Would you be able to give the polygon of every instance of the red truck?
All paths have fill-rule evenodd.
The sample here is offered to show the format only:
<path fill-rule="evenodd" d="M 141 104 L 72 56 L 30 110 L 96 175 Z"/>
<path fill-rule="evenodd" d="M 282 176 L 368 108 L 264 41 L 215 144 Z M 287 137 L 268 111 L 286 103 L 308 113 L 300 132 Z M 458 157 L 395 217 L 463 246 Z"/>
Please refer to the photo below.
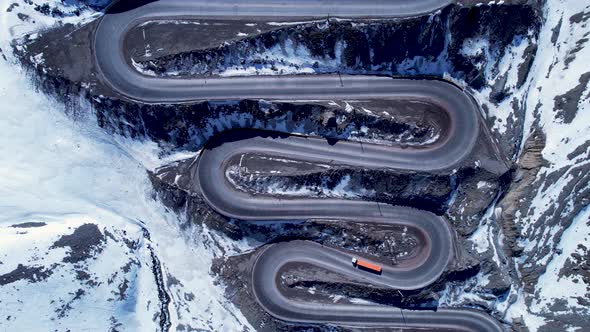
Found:
<path fill-rule="evenodd" d="M 381 274 L 382 270 L 382 267 L 368 262 L 366 261 L 360 260 L 356 257 L 352 257 L 352 262 L 353 266 L 378 274 Z"/>

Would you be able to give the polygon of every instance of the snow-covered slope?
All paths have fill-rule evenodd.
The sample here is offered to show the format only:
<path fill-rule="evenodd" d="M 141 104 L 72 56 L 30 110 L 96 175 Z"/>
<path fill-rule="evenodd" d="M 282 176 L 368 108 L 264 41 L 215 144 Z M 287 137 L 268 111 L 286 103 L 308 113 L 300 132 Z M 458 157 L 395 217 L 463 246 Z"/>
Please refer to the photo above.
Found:
<path fill-rule="evenodd" d="M 154 152 L 154 144 L 128 141 L 110 136 L 97 127 L 93 118 L 81 116 L 74 120 L 66 116 L 64 106 L 36 91 L 30 79 L 11 56 L 9 42 L 14 38 L 56 22 L 56 18 L 34 11 L 34 3 L 21 2 L 10 12 L 5 11 L 12 2 L 0 1 L 0 46 L 5 57 L 0 59 L 0 178 L 0 331 L 106 331 L 110 330 L 151 331 L 170 325 L 173 330 L 239 331 L 249 324 L 223 297 L 223 287 L 216 286 L 209 270 L 212 258 L 219 252 L 208 231 L 185 225 L 181 231 L 179 219 L 151 197 L 152 189 L 141 161 L 149 161 L 149 167 L 161 162 Z M 80 17 L 69 17 L 64 20 L 79 20 L 95 14 L 86 8 Z M 63 7 L 60 1 L 53 1 L 64 13 L 76 7 Z M 16 12 L 29 16 L 26 23 L 17 17 Z"/>
<path fill-rule="evenodd" d="M 464 45 L 464 52 L 473 56 L 474 61 L 478 62 L 487 81 L 487 86 L 473 94 L 484 109 L 493 132 L 500 141 L 509 139 L 516 145 L 512 157 L 518 165 L 512 185 L 497 205 L 493 206 L 472 239 L 479 253 L 490 252 L 495 262 L 513 282 L 506 301 L 491 304 L 506 320 L 519 326 L 524 325 L 531 331 L 585 331 L 590 329 L 590 302 L 589 253 L 587 249 L 590 238 L 590 79 L 588 38 L 590 34 L 590 5 L 587 1 L 547 0 L 543 9 L 544 21 L 538 39 L 531 36 L 521 36 L 502 54 L 494 54 L 486 40 L 474 40 Z M 537 52 L 528 75 L 524 77 L 517 67 L 531 50 Z M 482 297 L 458 293 L 450 298 L 459 303 L 490 302 Z M 481 272 L 476 283 L 484 286 L 490 277 Z M 499 85 L 505 97 L 499 101 L 493 99 Z"/>
<path fill-rule="evenodd" d="M 590 33 L 590 4 L 586 1 L 547 0 L 545 11 L 546 20 L 538 42 L 539 50 L 526 86 L 521 92 L 521 102 L 526 105 L 525 123 L 523 133 L 525 139 L 539 127 L 545 135 L 545 148 L 541 151 L 544 162 L 533 185 L 536 189 L 530 198 L 525 199 L 525 206 L 517 214 L 517 221 L 522 233 L 520 244 L 524 249 L 523 255 L 515 260 L 521 276 L 537 272 L 542 273 L 538 281 L 525 279 L 524 287 L 533 294 L 520 296 L 518 301 L 508 308 L 508 317 L 518 317 L 524 313 L 525 322 L 532 330 L 545 324 L 548 330 L 557 321 L 562 321 L 573 330 L 590 328 L 590 282 L 588 278 L 587 249 L 590 238 L 590 153 L 590 71 L 589 67 L 590 49 L 587 44 Z M 568 266 L 567 262 L 572 262 L 577 255 L 581 255 L 582 260 Z M 549 316 L 543 320 L 538 318 Z"/>
<path fill-rule="evenodd" d="M 5 309 L 2 325 L 5 330 L 34 331 L 52 327 L 59 330 L 93 327 L 97 330 L 156 330 L 160 321 L 161 309 L 158 302 L 157 285 L 151 270 L 161 268 L 153 265 L 148 242 L 143 235 L 142 228 L 136 225 L 115 225 L 109 222 L 97 224 L 95 218 L 79 215 L 57 216 L 37 215 L 25 219 L 32 221 L 0 228 L 0 261 L 0 286 L 2 290 L 0 303 Z"/>

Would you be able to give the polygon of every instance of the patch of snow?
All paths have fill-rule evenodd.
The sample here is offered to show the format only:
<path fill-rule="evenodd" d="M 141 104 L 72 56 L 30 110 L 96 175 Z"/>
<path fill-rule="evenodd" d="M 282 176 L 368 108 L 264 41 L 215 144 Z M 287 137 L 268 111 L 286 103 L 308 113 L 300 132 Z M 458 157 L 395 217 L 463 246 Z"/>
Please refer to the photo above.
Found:
<path fill-rule="evenodd" d="M 528 311 L 528 307 L 525 301 L 525 295 L 523 291 L 519 290 L 515 295 L 518 297 L 515 303 L 511 304 L 505 312 L 505 317 L 510 323 L 516 319 L 522 319 L 525 324 L 530 331 L 537 331 L 546 324 L 546 320 L 542 316 L 534 314 Z"/>
<path fill-rule="evenodd" d="M 365 299 L 357 298 L 350 298 L 349 301 L 354 304 L 365 305 L 374 305 L 375 303 Z"/>
<path fill-rule="evenodd" d="M 338 42 L 335 47 L 335 57 L 332 59 L 318 58 L 312 57 L 308 49 L 301 45 L 295 45 L 290 38 L 282 45 L 276 45 L 269 49 L 259 54 L 253 55 L 244 60 L 247 65 L 228 67 L 218 73 L 221 77 L 262 75 L 278 75 L 301 74 L 310 74 L 318 72 L 329 72 L 337 71 L 341 64 L 342 51 L 347 46 L 342 42 Z M 257 59 L 264 59 L 265 62 L 274 62 L 274 65 L 248 65 L 252 63 L 258 63 Z"/>
<path fill-rule="evenodd" d="M 460 54 L 469 57 L 475 57 L 483 55 L 489 55 L 489 42 L 487 39 L 477 38 L 470 39 L 466 39 L 463 44 L 462 49 L 461 47 Z M 481 65 L 477 68 L 481 69 Z"/>
<path fill-rule="evenodd" d="M 271 26 L 283 26 L 298 25 L 316 23 L 321 23 L 327 21 L 325 20 L 313 20 L 309 21 L 303 21 L 283 22 L 267 22 L 264 24 Z"/>
<path fill-rule="evenodd" d="M 157 76 L 155 72 L 154 71 L 147 68 L 147 66 L 141 63 L 136 62 L 133 58 L 130 58 L 132 65 L 135 69 L 137 71 L 142 74 L 146 76 L 156 77 Z"/>
<path fill-rule="evenodd" d="M 102 12 L 96 12 L 87 8 L 80 9 L 76 4 L 71 3 L 71 1 L 53 0 L 46 0 L 37 2 L 19 2 L 20 6 L 12 12 L 6 12 L 5 8 L 1 9 L 3 13 L 0 19 L 2 26 L 1 38 L 18 39 L 29 34 L 35 34 L 39 31 L 49 28 L 59 21 L 63 24 L 87 24 L 101 16 Z M 41 14 L 40 12 L 35 10 L 35 5 L 43 5 L 46 4 L 52 8 L 56 8 L 62 10 L 67 16 L 59 18 Z M 26 14 L 29 18 L 27 22 L 23 22 L 15 13 Z M 68 14 L 75 10 L 79 10 L 78 15 Z M 5 51 L 11 48 L 9 47 L 4 48 Z M 35 39 L 38 36 L 34 35 Z"/>
<path fill-rule="evenodd" d="M 142 23 L 137 26 L 140 27 L 145 27 L 145 26 L 154 24 L 159 25 L 165 25 L 169 24 L 180 25 L 201 25 L 201 22 L 196 20 L 177 20 L 162 19 L 158 20 L 149 20 Z"/>
<path fill-rule="evenodd" d="M 37 54 L 36 55 L 31 57 L 31 62 L 35 64 L 36 66 L 44 64 L 43 52 Z"/>
<path fill-rule="evenodd" d="M 488 188 L 491 186 L 488 182 L 484 181 L 479 181 L 477 184 L 477 189 Z"/>
<path fill-rule="evenodd" d="M 543 311 L 548 310 L 548 306 L 554 303 L 555 299 L 565 299 L 567 302 L 567 307 L 563 309 L 569 311 L 574 308 L 578 310 L 589 312 L 590 308 L 579 303 L 576 298 L 586 298 L 587 290 L 587 284 L 579 280 L 575 282 L 572 277 L 559 276 L 560 271 L 569 257 L 578 251 L 578 244 L 587 244 L 590 240 L 590 207 L 585 207 L 576 217 L 570 227 L 568 227 L 562 235 L 558 248 L 562 253 L 552 258 L 547 265 L 546 272 L 540 277 L 535 289 L 537 295 L 539 300 L 532 303 L 530 310 L 534 313 L 539 313 Z M 568 292 L 564 292 L 565 288 Z"/>
<path fill-rule="evenodd" d="M 357 198 L 363 196 L 371 196 L 375 194 L 374 190 L 370 190 L 365 188 L 355 189 L 354 190 L 349 188 L 350 176 L 346 175 L 342 179 L 334 188 L 329 188 L 326 186 L 318 186 L 314 187 L 298 186 L 291 188 L 287 188 L 279 182 L 272 182 L 265 190 L 266 194 L 276 195 L 293 196 L 297 197 L 308 196 L 314 196 L 342 198 Z"/>
<path fill-rule="evenodd" d="M 512 93 L 518 95 L 524 95 L 527 90 L 527 85 L 525 84 L 517 90 L 518 68 L 516 65 L 521 63 L 526 49 L 532 43 L 536 43 L 527 36 L 516 36 L 511 44 L 501 56 L 496 51 L 491 49 L 488 41 L 479 38 L 474 40 L 469 39 L 465 41 L 462 50 L 463 54 L 467 56 L 474 56 L 483 55 L 488 60 L 483 63 L 477 63 L 475 64 L 482 72 L 487 81 L 492 83 L 503 78 L 506 74 L 506 83 L 504 88 L 507 93 Z M 509 117 L 514 116 L 512 103 L 514 98 L 507 98 L 495 105 L 490 99 L 493 89 L 490 87 L 486 87 L 479 91 L 471 91 L 476 99 L 481 105 L 485 105 L 489 111 L 487 117 L 495 117 L 493 129 L 502 134 L 506 132 Z M 498 65 L 495 64 L 494 59 L 498 59 Z"/>

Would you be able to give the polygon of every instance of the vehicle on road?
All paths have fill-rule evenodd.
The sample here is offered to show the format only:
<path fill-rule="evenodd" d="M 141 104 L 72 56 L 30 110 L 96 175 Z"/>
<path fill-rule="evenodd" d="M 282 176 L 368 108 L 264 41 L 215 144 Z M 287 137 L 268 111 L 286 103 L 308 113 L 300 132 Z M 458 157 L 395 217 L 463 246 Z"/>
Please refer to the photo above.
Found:
<path fill-rule="evenodd" d="M 355 267 L 372 272 L 377 274 L 381 274 L 382 270 L 382 267 L 378 265 L 370 263 L 366 261 L 360 260 L 356 257 L 352 257 L 352 263 Z"/>

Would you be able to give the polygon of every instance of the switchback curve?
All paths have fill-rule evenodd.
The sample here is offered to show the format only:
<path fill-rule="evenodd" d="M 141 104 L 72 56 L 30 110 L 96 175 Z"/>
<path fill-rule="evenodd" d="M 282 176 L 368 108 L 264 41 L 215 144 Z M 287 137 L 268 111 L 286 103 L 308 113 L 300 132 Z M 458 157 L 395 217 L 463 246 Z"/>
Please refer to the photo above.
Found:
<path fill-rule="evenodd" d="M 438 81 L 426 81 L 419 85 L 414 81 L 401 81 L 402 91 L 424 87 L 433 92 L 428 101 L 445 110 L 451 123 L 444 140 L 419 148 L 403 149 L 391 146 L 381 146 L 348 141 L 338 141 L 334 144 L 323 139 L 241 130 L 223 134 L 211 140 L 201 154 L 195 177 L 207 203 L 221 214 L 244 220 L 263 220 L 336 219 L 344 221 L 403 225 L 416 229 L 425 241 L 412 266 L 384 266 L 382 275 L 376 276 L 352 268 L 350 254 L 308 242 L 298 241 L 272 245 L 261 252 L 252 270 L 253 291 L 259 304 L 274 317 L 291 322 L 324 323 L 363 326 L 375 326 L 418 327 L 465 331 L 502 331 L 501 326 L 487 314 L 473 310 L 455 309 L 443 309 L 436 311 L 404 311 L 403 316 L 397 309 L 383 306 L 349 305 L 324 305 L 294 301 L 284 296 L 279 289 L 278 282 L 282 267 L 290 263 L 310 264 L 350 276 L 358 280 L 395 289 L 417 289 L 427 286 L 440 277 L 452 256 L 453 238 L 450 227 L 444 219 L 428 212 L 404 207 L 386 205 L 363 201 L 303 198 L 278 200 L 267 196 L 252 196 L 233 187 L 226 177 L 227 166 L 241 155 L 254 153 L 311 162 L 367 168 L 387 168 L 428 171 L 449 169 L 457 165 L 472 152 L 479 130 L 477 108 L 470 98 L 453 85 Z M 391 95 L 404 100 L 417 98 L 415 94 L 392 91 Z"/>
<path fill-rule="evenodd" d="M 435 151 L 445 150 L 448 143 L 455 136 L 478 134 L 476 130 L 465 133 L 450 133 L 445 142 L 423 147 L 420 151 L 373 145 L 347 141 L 339 141 L 334 144 L 322 139 L 261 132 L 239 130 L 223 134 L 211 140 L 201 154 L 194 176 L 207 203 L 221 214 L 243 220 L 265 221 L 317 219 L 335 219 L 347 222 L 359 222 L 407 226 L 417 230 L 424 242 L 411 264 L 400 266 L 384 266 L 382 275 L 374 275 L 352 268 L 351 254 L 305 241 L 296 241 L 271 245 L 260 253 L 252 269 L 252 288 L 258 302 L 272 316 L 288 322 L 329 323 L 342 325 L 373 326 L 417 327 L 464 331 L 502 331 L 500 325 L 485 313 L 473 310 L 455 309 L 443 309 L 436 311 L 404 311 L 403 316 L 399 310 L 391 307 L 370 305 L 332 305 L 298 302 L 283 295 L 279 288 L 281 269 L 289 263 L 310 264 L 346 275 L 357 280 L 394 289 L 418 289 L 429 285 L 440 277 L 452 257 L 453 237 L 449 224 L 442 218 L 428 212 L 405 207 L 385 205 L 373 202 L 336 199 L 323 199 L 303 198 L 278 200 L 272 197 L 261 195 L 253 196 L 234 188 L 226 176 L 227 168 L 243 154 L 259 154 L 304 161 L 367 168 L 392 168 L 429 170 L 430 165 L 437 165 L 441 168 L 449 168 L 459 163 L 462 159 L 445 159 L 446 154 Z M 464 136 L 464 144 L 459 144 L 468 154 L 473 147 L 471 140 Z M 418 152 L 422 156 L 421 163 L 410 163 Z M 477 118 L 473 117 L 472 127 L 477 128 Z M 468 108 L 458 112 L 469 112 L 474 110 Z M 459 89 L 453 88 L 457 94 L 463 94 Z"/>
<path fill-rule="evenodd" d="M 123 41 L 130 29 L 150 20 L 195 17 L 212 17 L 228 19 L 242 19 L 250 17 L 290 18 L 357 17 L 377 18 L 382 17 L 404 17 L 429 13 L 450 4 L 454 0 L 338 0 L 308 0 L 288 1 L 266 0 L 161 0 L 149 2 L 139 7 L 132 6 L 123 10 L 113 10 L 102 17 L 95 34 L 94 48 L 96 61 L 104 83 L 111 87 L 121 95 L 129 99 L 146 103 L 160 103 L 185 102 L 199 100 L 224 100 L 258 98 L 281 99 L 338 99 L 354 96 L 358 98 L 387 98 L 392 80 L 388 78 L 372 76 L 327 75 L 305 76 L 281 76 L 192 79 L 173 79 L 149 77 L 143 75 L 130 66 L 124 54 Z"/>

